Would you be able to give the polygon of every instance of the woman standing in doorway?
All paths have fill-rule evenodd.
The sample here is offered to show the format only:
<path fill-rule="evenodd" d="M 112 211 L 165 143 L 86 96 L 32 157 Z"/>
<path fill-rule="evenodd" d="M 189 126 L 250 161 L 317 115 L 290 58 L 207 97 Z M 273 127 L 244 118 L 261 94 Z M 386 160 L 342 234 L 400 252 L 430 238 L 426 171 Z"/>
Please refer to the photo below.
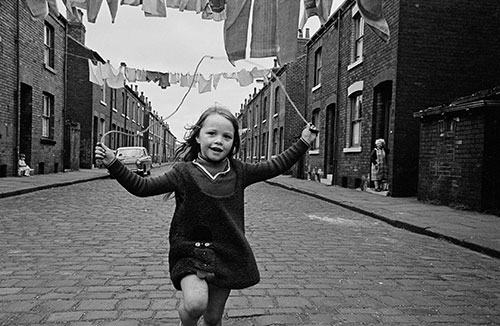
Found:
<path fill-rule="evenodd" d="M 371 151 L 372 177 L 373 182 L 374 180 L 375 191 L 379 192 L 383 190 L 388 190 L 388 185 L 387 181 L 388 179 L 387 156 L 389 153 L 388 149 L 385 146 L 385 140 L 380 138 L 375 141 L 375 148 Z"/>

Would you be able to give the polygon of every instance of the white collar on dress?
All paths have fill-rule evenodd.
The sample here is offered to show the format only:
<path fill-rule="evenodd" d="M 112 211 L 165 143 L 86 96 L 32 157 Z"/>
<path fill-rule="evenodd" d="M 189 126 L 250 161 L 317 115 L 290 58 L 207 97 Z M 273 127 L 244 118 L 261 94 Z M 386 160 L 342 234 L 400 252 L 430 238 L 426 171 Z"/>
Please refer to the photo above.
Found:
<path fill-rule="evenodd" d="M 213 175 L 201 164 L 195 160 L 193 160 L 193 163 L 197 166 L 204 172 L 213 180 L 215 180 L 219 175 L 223 175 L 228 173 L 231 169 L 230 165 L 230 161 L 226 158 L 225 159 L 227 163 L 227 169 L 224 171 L 216 173 L 218 174 Z"/>

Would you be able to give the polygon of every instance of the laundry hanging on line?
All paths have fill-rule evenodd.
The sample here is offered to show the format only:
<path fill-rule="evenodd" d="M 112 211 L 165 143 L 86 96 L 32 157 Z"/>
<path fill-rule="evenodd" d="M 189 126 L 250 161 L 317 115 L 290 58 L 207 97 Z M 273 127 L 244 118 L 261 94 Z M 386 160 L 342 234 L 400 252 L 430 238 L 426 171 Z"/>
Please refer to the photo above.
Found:
<path fill-rule="evenodd" d="M 222 76 L 226 80 L 234 80 L 242 87 L 250 85 L 256 80 L 262 80 L 266 83 L 272 69 L 259 69 L 255 67 L 248 71 L 242 68 L 239 72 L 209 74 L 207 78 L 201 74 L 192 75 L 188 73 L 168 72 L 163 72 L 133 68 L 129 67 L 122 63 L 118 68 L 113 67 L 109 62 L 104 63 L 100 62 L 94 63 L 92 59 L 88 59 L 89 75 L 89 81 L 100 86 L 107 85 L 111 88 L 117 89 L 123 88 L 126 82 L 134 83 L 141 82 L 150 82 L 157 83 L 160 88 L 165 89 L 173 85 L 178 85 L 181 87 L 197 87 L 200 94 L 216 90 Z"/>

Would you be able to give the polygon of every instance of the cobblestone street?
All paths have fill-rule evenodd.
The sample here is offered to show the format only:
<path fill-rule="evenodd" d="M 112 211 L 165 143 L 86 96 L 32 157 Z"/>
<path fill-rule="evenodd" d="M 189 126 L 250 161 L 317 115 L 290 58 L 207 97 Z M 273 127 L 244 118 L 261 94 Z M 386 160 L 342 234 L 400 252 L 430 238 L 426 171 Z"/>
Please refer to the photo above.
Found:
<path fill-rule="evenodd" d="M 323 201 L 262 183 L 248 188 L 246 194 L 247 233 L 258 261 L 262 280 L 257 286 L 243 290 L 233 291 L 226 307 L 225 325 L 500 325 L 498 299 L 500 292 L 500 272 L 498 260 L 439 240 L 392 227 L 382 222 Z M 157 325 L 178 325 L 177 310 L 179 295 L 170 283 L 167 261 L 169 222 L 173 212 L 174 200 L 164 201 L 161 196 L 150 198 L 138 198 L 130 195 L 111 178 L 36 192 L 24 195 L 0 199 L 0 325 L 63 325 L 67 326 L 120 325 L 128 326 Z"/>

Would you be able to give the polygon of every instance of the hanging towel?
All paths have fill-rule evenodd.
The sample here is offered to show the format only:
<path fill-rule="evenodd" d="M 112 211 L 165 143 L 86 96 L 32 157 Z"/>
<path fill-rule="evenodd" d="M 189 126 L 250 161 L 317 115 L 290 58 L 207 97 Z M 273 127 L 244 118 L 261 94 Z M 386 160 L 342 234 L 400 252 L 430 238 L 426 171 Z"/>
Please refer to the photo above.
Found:
<path fill-rule="evenodd" d="M 180 81 L 180 86 L 183 87 L 190 87 L 192 80 L 193 80 L 189 74 L 181 74 Z"/>
<path fill-rule="evenodd" d="M 146 78 L 148 82 L 158 82 L 160 78 L 159 74 L 160 73 L 156 71 L 152 71 L 146 70 Z"/>
<path fill-rule="evenodd" d="M 254 4 L 252 31 L 251 52 L 250 57 L 267 57 L 277 55 L 280 66 L 296 60 L 298 44 L 297 41 L 297 33 L 298 19 L 300 8 L 300 2 L 287 0 L 270 1 L 262 0 L 257 0 Z"/>
<path fill-rule="evenodd" d="M 142 5 L 142 0 L 121 0 L 121 3 L 119 4 L 124 5 L 137 6 Z"/>
<path fill-rule="evenodd" d="M 147 81 L 146 75 L 146 71 L 142 69 L 137 69 L 136 72 L 136 80 L 139 82 L 143 82 Z"/>
<path fill-rule="evenodd" d="M 116 22 L 115 21 L 115 18 L 117 14 L 119 2 L 119 0 L 107 0 L 107 2 L 110 12 L 112 19 L 112 23 Z"/>
<path fill-rule="evenodd" d="M 171 85 L 174 84 L 178 84 L 179 82 L 179 75 L 178 73 L 174 73 L 170 72 L 169 75 L 169 82 Z"/>
<path fill-rule="evenodd" d="M 374 32 L 383 40 L 386 42 L 388 42 L 390 38 L 390 33 L 387 21 L 383 18 L 382 9 L 382 0 L 356 0 L 358 7 L 363 18 Z"/>
<path fill-rule="evenodd" d="M 251 0 L 232 0 L 230 5 L 226 5 L 226 13 L 227 17 L 224 24 L 224 40 L 226 53 L 231 64 L 235 65 L 234 62 L 245 58 L 249 20 L 251 4 Z"/>
<path fill-rule="evenodd" d="M 318 16 L 321 24 L 325 24 L 330 14 L 331 8 L 334 0 L 304 0 L 304 7 L 301 21 L 299 25 L 299 30 L 303 30 L 306 23 L 309 18 L 313 16 Z"/>
<path fill-rule="evenodd" d="M 103 78 L 106 82 L 107 84 L 110 88 L 119 89 L 124 87 L 125 79 L 124 70 L 124 66 L 121 65 L 119 68 L 114 68 L 109 62 L 103 65 L 101 70 Z"/>
<path fill-rule="evenodd" d="M 93 23 L 95 23 L 97 17 L 101 7 L 102 1 L 103 0 L 87 0 L 87 18 L 88 22 Z"/>
<path fill-rule="evenodd" d="M 194 11 L 197 13 L 201 13 L 208 3 L 208 0 L 166 0 L 166 6 L 169 8 L 176 8 L 180 10 L 181 12 L 185 10 L 190 11 Z"/>
<path fill-rule="evenodd" d="M 276 35 L 278 52 L 277 56 L 280 66 L 295 61 L 297 57 L 298 47 L 298 32 L 297 28 L 298 24 L 300 8 L 300 1 L 278 0 L 278 4 L 276 30 Z"/>
<path fill-rule="evenodd" d="M 25 0 L 28 8 L 31 14 L 33 20 L 43 20 L 48 14 L 48 9 L 47 2 L 44 0 L 43 1 L 37 0 Z"/>
<path fill-rule="evenodd" d="M 137 76 L 136 69 L 134 68 L 125 67 L 125 76 L 128 81 L 132 83 L 136 82 L 137 80 Z"/>
<path fill-rule="evenodd" d="M 218 73 L 213 75 L 213 88 L 216 89 L 217 89 L 218 84 L 220 81 L 222 75 L 220 74 L 222 73 Z"/>
<path fill-rule="evenodd" d="M 165 0 L 143 0 L 143 4 L 142 9 L 144 12 L 146 17 L 165 17 L 167 16 L 166 11 Z"/>
<path fill-rule="evenodd" d="M 251 48 L 250 57 L 255 58 L 269 57 L 276 55 L 278 51 L 277 47 L 276 30 L 277 5 L 276 1 L 260 0 L 255 0 L 254 3 L 253 14 Z"/>
<path fill-rule="evenodd" d="M 237 74 L 239 85 L 243 87 L 246 86 L 247 86 L 253 83 L 253 78 L 252 74 L 245 69 L 241 69 Z"/>
<path fill-rule="evenodd" d="M 58 7 L 57 2 L 56 0 L 47 0 L 48 4 L 49 12 L 53 15 L 57 17 L 59 16 L 59 11 Z M 41 2 L 43 2 L 42 0 Z"/>
<path fill-rule="evenodd" d="M 208 79 L 205 79 L 200 73 L 198 80 L 198 90 L 199 94 L 205 93 L 207 92 L 211 92 L 212 79 L 212 75 L 210 75 Z"/>
<path fill-rule="evenodd" d="M 217 21 L 221 21 L 226 19 L 225 0 L 210 0 L 205 6 L 202 13 L 202 19 L 212 20 Z"/>
<path fill-rule="evenodd" d="M 95 66 L 91 60 L 88 60 L 89 72 L 89 81 L 95 84 L 102 86 L 104 85 L 104 82 L 101 71 L 101 65 L 102 65 L 99 61 Z"/>
<path fill-rule="evenodd" d="M 165 89 L 170 86 L 169 79 L 169 73 L 165 73 L 159 72 L 159 79 L 158 83 L 161 88 L 164 89 Z"/>

